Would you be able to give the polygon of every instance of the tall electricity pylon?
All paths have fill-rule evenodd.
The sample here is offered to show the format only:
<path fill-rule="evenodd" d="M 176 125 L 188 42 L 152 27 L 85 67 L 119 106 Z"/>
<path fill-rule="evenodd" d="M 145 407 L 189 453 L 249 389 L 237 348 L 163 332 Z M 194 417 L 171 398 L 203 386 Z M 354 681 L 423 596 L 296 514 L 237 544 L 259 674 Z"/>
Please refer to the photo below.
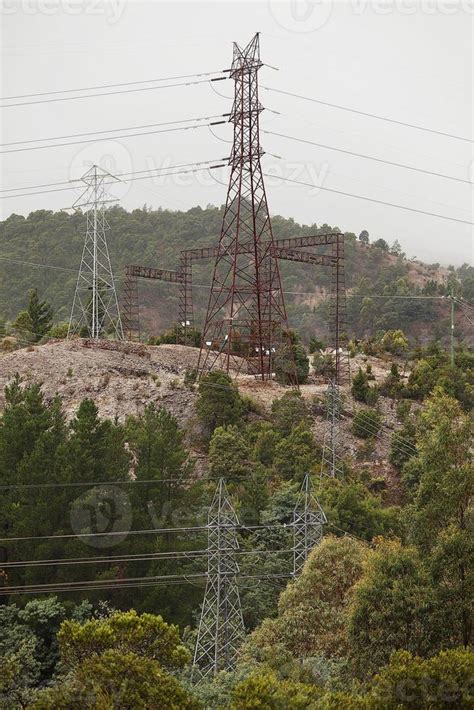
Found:
<path fill-rule="evenodd" d="M 107 332 L 111 334 L 117 339 L 123 340 L 123 331 L 114 280 L 106 238 L 106 231 L 110 228 L 106 218 L 106 205 L 117 200 L 107 199 L 106 184 L 117 179 L 94 164 L 81 178 L 87 187 L 84 192 L 73 205 L 73 209 L 82 209 L 86 211 L 86 234 L 68 329 L 68 337 L 86 331 L 91 338 L 98 339 Z"/>
<path fill-rule="evenodd" d="M 323 527 L 327 520 L 325 515 L 319 503 L 311 492 L 310 474 L 306 474 L 304 478 L 294 510 L 293 517 L 293 531 L 294 535 L 293 554 L 293 575 L 299 575 L 312 549 L 320 543 L 323 535 Z"/>
<path fill-rule="evenodd" d="M 288 335 L 288 324 L 265 189 L 261 164 L 262 149 L 260 145 L 259 126 L 260 115 L 263 110 L 258 93 L 258 72 L 262 65 L 258 32 L 244 50 L 234 43 L 233 60 L 229 76 L 234 80 L 234 101 L 229 120 L 233 125 L 233 145 L 229 161 L 231 173 L 203 334 L 198 369 L 202 374 L 216 366 L 221 369 L 238 371 L 242 368 L 264 380 L 272 378 L 275 358 L 283 358 L 290 373 L 294 372 L 293 350 Z"/>
<path fill-rule="evenodd" d="M 208 570 L 206 587 L 196 642 L 192 674 L 193 680 L 199 682 L 203 679 L 208 678 L 222 670 L 229 670 L 234 667 L 237 653 L 245 635 L 237 578 L 239 568 L 235 554 L 239 547 L 235 530 L 239 522 L 227 492 L 224 480 L 220 478 L 208 515 Z"/>
<path fill-rule="evenodd" d="M 341 397 L 339 387 L 335 380 L 331 379 L 328 384 L 325 401 L 326 405 L 326 425 L 324 437 L 321 465 L 321 475 L 327 475 L 333 477 L 343 473 L 343 469 L 340 462 L 339 451 L 340 424 L 341 412 Z"/>

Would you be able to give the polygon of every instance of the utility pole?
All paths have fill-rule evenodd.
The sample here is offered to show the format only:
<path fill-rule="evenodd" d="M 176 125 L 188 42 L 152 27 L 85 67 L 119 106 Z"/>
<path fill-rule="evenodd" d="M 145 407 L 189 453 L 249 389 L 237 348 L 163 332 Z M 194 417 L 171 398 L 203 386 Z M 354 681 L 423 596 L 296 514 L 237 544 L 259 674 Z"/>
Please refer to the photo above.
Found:
<path fill-rule="evenodd" d="M 220 479 L 208 515 L 208 568 L 205 594 L 202 607 L 194 656 L 192 675 L 193 681 L 197 682 L 211 677 L 222 670 L 230 670 L 234 667 L 238 651 L 245 635 L 237 578 L 240 571 L 235 557 L 239 547 L 236 531 L 239 522 L 226 488 L 224 479 Z"/>
<path fill-rule="evenodd" d="M 296 577 L 300 573 L 312 549 L 321 542 L 323 534 L 323 527 L 327 520 L 325 514 L 318 501 L 313 495 L 311 491 L 311 483 L 309 474 L 305 474 L 293 514 L 293 530 L 294 534 L 293 555 L 293 573 Z"/>
<path fill-rule="evenodd" d="M 321 464 L 321 476 L 326 475 L 334 477 L 343 473 L 343 469 L 339 462 L 338 447 L 340 432 L 341 398 L 339 387 L 334 379 L 330 379 L 328 385 L 325 401 L 326 405 L 326 421 Z"/>
<path fill-rule="evenodd" d="M 263 107 L 259 101 L 258 86 L 258 72 L 263 65 L 260 56 L 260 40 L 258 32 L 244 49 L 234 43 L 233 60 L 229 76 L 234 82 L 234 100 L 229 120 L 233 125 L 233 145 L 229 159 L 231 172 L 203 334 L 198 367 L 201 374 L 215 368 L 238 371 L 242 369 L 264 381 L 273 377 L 275 359 L 281 357 L 286 361 L 290 379 L 296 383 L 293 348 L 288 334 L 288 324 L 262 170 L 259 120 Z"/>
<path fill-rule="evenodd" d="M 451 301 L 450 308 L 451 322 L 450 345 L 450 358 L 451 364 L 453 367 L 455 363 L 454 350 L 454 329 L 455 325 L 454 318 L 455 313 L 454 312 L 454 305 L 455 305 L 453 292 L 455 287 L 451 286 L 450 293 L 450 303 Z"/>
<path fill-rule="evenodd" d="M 109 253 L 106 238 L 106 231 L 110 228 L 106 216 L 106 206 L 118 200 L 107 198 L 106 183 L 119 180 L 95 164 L 80 179 L 87 185 L 83 193 L 73 205 L 74 210 L 84 209 L 86 216 L 86 234 L 68 329 L 68 337 L 80 334 L 85 330 L 90 338 L 98 339 L 107 332 L 111 332 L 116 339 L 122 340 L 124 336 Z"/>

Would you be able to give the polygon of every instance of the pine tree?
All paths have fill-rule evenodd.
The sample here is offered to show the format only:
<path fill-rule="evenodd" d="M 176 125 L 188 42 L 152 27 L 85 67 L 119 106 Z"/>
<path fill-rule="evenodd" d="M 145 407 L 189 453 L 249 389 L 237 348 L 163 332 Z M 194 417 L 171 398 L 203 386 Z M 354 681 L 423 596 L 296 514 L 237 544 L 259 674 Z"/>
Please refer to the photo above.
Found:
<path fill-rule="evenodd" d="M 38 290 L 35 288 L 30 291 L 30 295 L 27 312 L 31 321 L 32 328 L 32 332 L 35 336 L 35 340 L 40 340 L 48 331 L 52 324 L 53 311 L 51 306 L 45 301 L 39 301 Z"/>

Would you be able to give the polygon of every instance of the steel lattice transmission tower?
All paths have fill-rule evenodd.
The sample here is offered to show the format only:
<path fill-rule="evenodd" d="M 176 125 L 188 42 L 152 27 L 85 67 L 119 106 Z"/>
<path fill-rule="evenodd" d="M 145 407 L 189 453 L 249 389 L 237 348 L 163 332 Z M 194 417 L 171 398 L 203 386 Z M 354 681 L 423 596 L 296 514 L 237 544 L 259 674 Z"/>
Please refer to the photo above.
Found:
<path fill-rule="evenodd" d="M 236 534 L 236 528 L 239 522 L 229 497 L 224 480 L 220 478 L 208 515 L 208 570 L 206 587 L 198 631 L 193 664 L 193 679 L 198 681 L 211 676 L 222 670 L 229 670 L 234 667 L 237 653 L 245 635 L 237 578 L 239 568 L 235 554 L 239 547 Z"/>
<path fill-rule="evenodd" d="M 323 527 L 327 520 L 323 510 L 311 491 L 311 483 L 309 474 L 306 474 L 304 478 L 294 510 L 293 517 L 293 531 L 294 535 L 293 554 L 293 571 L 294 575 L 298 575 L 301 571 L 312 549 L 321 542 L 323 534 Z"/>
<path fill-rule="evenodd" d="M 340 424 L 342 404 L 341 396 L 339 387 L 335 380 L 331 379 L 328 384 L 325 401 L 326 405 L 326 425 L 323 444 L 321 467 L 321 475 L 328 475 L 332 477 L 343 473 L 343 471 L 338 454 L 338 448 L 340 433 Z"/>
<path fill-rule="evenodd" d="M 84 192 L 73 205 L 74 209 L 84 209 L 86 214 L 86 234 L 68 329 L 68 337 L 86 330 L 90 338 L 99 339 L 105 332 L 113 334 L 116 339 L 123 339 L 123 331 L 111 263 L 106 240 L 106 232 L 110 228 L 106 217 L 106 206 L 117 200 L 108 198 L 106 188 L 107 184 L 118 179 L 94 164 L 81 178 L 87 187 Z"/>
<path fill-rule="evenodd" d="M 234 81 L 234 101 L 229 120 L 233 125 L 233 145 L 229 161 L 231 173 L 203 335 L 198 368 L 201 373 L 210 370 L 217 364 L 218 368 L 240 370 L 245 362 L 248 371 L 264 380 L 272 377 L 275 356 L 289 358 L 293 363 L 293 354 L 287 333 L 288 326 L 277 258 L 274 251 L 274 242 L 261 165 L 262 149 L 260 145 L 259 128 L 260 115 L 263 109 L 258 96 L 258 72 L 261 67 L 259 37 L 258 32 L 244 50 L 234 43 L 233 58 L 230 76 Z"/>

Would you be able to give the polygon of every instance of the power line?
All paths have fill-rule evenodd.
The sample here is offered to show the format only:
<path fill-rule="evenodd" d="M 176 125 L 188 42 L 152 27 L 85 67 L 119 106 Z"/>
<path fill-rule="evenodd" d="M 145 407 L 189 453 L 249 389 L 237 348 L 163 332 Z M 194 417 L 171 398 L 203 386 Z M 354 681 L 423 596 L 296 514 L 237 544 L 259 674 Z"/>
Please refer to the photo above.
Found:
<path fill-rule="evenodd" d="M 373 198 L 343 191 L 297 180 L 280 176 L 263 173 L 265 176 L 271 178 L 304 186 L 334 193 L 386 206 L 435 217 L 446 220 L 464 224 L 473 225 L 474 223 L 469 221 L 423 210 L 380 200 Z"/>
<path fill-rule="evenodd" d="M 149 87 L 145 87 L 108 92 L 103 92 L 78 96 L 72 96 L 25 102 L 15 103 L 0 105 L 0 108 L 9 108 L 13 107 L 47 103 L 97 97 L 145 91 L 182 86 L 187 86 L 210 83 L 208 79 L 172 84 L 167 84 Z M 222 79 L 226 79 L 229 77 L 222 77 Z"/>
<path fill-rule="evenodd" d="M 143 170 L 133 171 L 122 173 L 115 173 L 116 176 L 121 177 L 146 173 L 157 172 L 165 170 L 171 170 L 177 168 L 203 165 L 207 165 L 218 162 L 220 160 L 227 160 L 227 158 L 220 158 L 218 159 L 202 161 L 197 161 L 189 163 L 164 166 L 161 168 L 148 168 Z M 65 185 L 69 185 L 73 182 L 81 183 L 81 179 L 73 179 L 64 181 L 34 185 L 30 185 L 13 188 L 0 189 L 0 193 L 9 192 L 17 192 L 23 190 L 34 190 L 47 187 L 52 187 Z M 13 195 L 14 198 L 17 195 Z"/>
<path fill-rule="evenodd" d="M 338 152 L 357 157 L 362 158 L 389 165 L 433 176 L 451 180 L 471 185 L 473 185 L 474 183 L 468 180 L 424 169 L 379 158 L 365 154 L 363 154 L 333 146 L 328 145 L 271 131 L 262 129 L 262 132 L 267 134 L 284 138 L 298 142 Z"/>
<path fill-rule="evenodd" d="M 313 98 L 266 86 L 261 86 L 263 89 L 277 93 L 305 100 L 319 104 L 369 117 L 379 120 L 431 133 L 450 138 L 468 142 L 474 142 L 472 139 L 414 124 L 409 123 L 363 111 L 344 106 L 331 103 Z"/>
<path fill-rule="evenodd" d="M 113 589 L 117 591 L 124 588 L 161 585 L 191 583 L 189 579 L 207 579 L 208 572 L 176 575 L 161 575 L 146 577 L 104 580 L 87 580 L 69 583 L 65 582 L 36 585 L 28 585 L 0 588 L 0 596 L 6 596 L 22 594 L 56 593 L 70 591 L 84 591 Z M 288 578 L 292 576 L 287 573 L 273 573 L 264 575 L 247 575 L 239 576 L 239 580 L 255 580 L 264 581 L 280 578 Z"/>
<path fill-rule="evenodd" d="M 182 558 L 191 560 L 200 558 L 206 556 L 208 551 L 205 547 L 204 549 L 194 550 L 169 551 L 146 553 L 138 553 L 126 555 L 117 555 L 98 557 L 70 558 L 62 558 L 39 560 L 32 560 L 9 562 L 0 564 L 1 569 L 7 569 L 55 566 L 70 566 L 86 564 L 110 564 L 130 562 L 148 561 L 152 562 L 156 560 L 177 560 Z M 292 547 L 287 549 L 267 550 L 231 550 L 236 554 L 244 556 L 252 556 L 274 554 L 286 554 L 292 552 Z M 221 552 L 226 552 L 228 548 L 221 548 Z"/>
<path fill-rule="evenodd" d="M 448 298 L 443 295 L 438 296 L 418 295 L 379 294 L 354 294 L 348 293 L 347 298 L 361 298 L 384 299 L 390 300 L 392 299 L 415 300 L 445 300 Z M 0 261 L 4 261 L 15 264 L 35 267 L 46 268 L 73 273 L 77 273 L 75 270 L 64 267 L 60 267 L 56 265 L 45 264 L 23 261 L 0 256 Z M 283 291 L 287 295 L 313 295 L 314 291 L 307 292 L 303 291 Z M 193 284 L 193 288 L 210 288 L 210 286 L 203 284 Z M 170 173 L 174 175 L 179 173 Z M 463 305 L 466 302 L 462 301 Z M 118 277 L 116 281 L 120 280 Z"/>
<path fill-rule="evenodd" d="M 129 130 L 138 130 L 146 128 L 184 123 L 204 121 L 208 121 L 215 118 L 221 118 L 229 114 L 218 114 L 216 115 L 169 121 L 164 122 L 124 127 L 113 129 L 109 129 L 73 134 L 57 136 L 45 138 L 31 139 L 22 141 L 18 141 L 0 144 L 0 147 L 28 144 L 32 143 L 56 140 L 103 134 L 112 133 Z"/>
<path fill-rule="evenodd" d="M 190 173 L 206 170 L 214 169 L 227 166 L 224 164 L 217 165 L 205 166 L 187 170 L 164 172 L 157 172 L 154 174 L 138 177 L 134 177 L 121 180 L 119 181 L 122 182 L 127 183 L 145 179 L 150 179 Z M 0 199 L 9 199 L 19 197 L 23 197 L 51 193 L 66 191 L 77 189 L 82 186 L 78 184 L 73 186 L 48 190 L 23 193 L 20 194 L 0 195 Z M 105 182 L 104 185 L 117 184 L 117 181 Z M 202 126 L 194 126 L 186 128 L 182 130 L 189 130 L 189 128 L 198 128 Z M 135 173 L 125 173 L 125 175 L 132 175 Z M 161 170 L 165 170 L 166 168 L 156 169 L 156 171 Z M 136 135 L 146 135 L 144 134 L 133 134 Z M 42 146 L 45 147 L 55 147 L 53 146 Z M 169 129 L 172 130 L 181 130 L 179 129 Z M 141 173 L 146 171 L 137 171 Z M 165 131 L 156 131 L 159 132 L 167 132 Z M 196 165 L 200 165 L 200 163 L 196 163 Z"/>
<path fill-rule="evenodd" d="M 96 481 L 80 481 L 57 483 L 13 484 L 0 485 L 0 491 L 12 489 L 27 490 L 33 490 L 41 488 L 49 488 L 88 487 L 119 485 L 152 484 L 157 485 L 173 483 L 176 484 L 188 484 L 199 483 L 203 481 L 218 481 L 220 477 L 206 476 L 205 479 L 194 479 L 194 480 L 179 478 L 147 479 L 134 479 L 118 480 Z M 227 477 L 226 480 L 240 482 L 242 477 Z"/>
<path fill-rule="evenodd" d="M 0 538 L 0 542 L 13 542 L 39 540 L 64 539 L 75 539 L 97 537 L 114 537 L 123 535 L 125 531 L 127 535 L 152 535 L 159 534 L 180 533 L 187 534 L 185 533 L 201 532 L 207 530 L 207 526 L 184 526 L 186 527 L 173 528 L 169 527 L 165 528 L 134 530 L 124 530 L 100 533 L 89 533 L 67 534 L 36 536 L 28 536 Z M 280 528 L 282 525 L 256 525 L 248 526 L 238 525 L 235 529 L 255 530 Z"/>
<path fill-rule="evenodd" d="M 93 138 L 76 141 L 71 141 L 49 145 L 36 146 L 32 146 L 25 148 L 12 149 L 0 151 L 0 154 L 5 154 L 19 152 L 23 152 L 42 149 L 53 148 L 89 143 L 100 142 L 108 139 L 106 137 L 99 138 Z M 191 130 L 208 127 L 208 125 L 216 125 L 216 122 L 209 124 L 199 124 L 192 126 L 184 126 L 175 128 L 160 130 L 120 135 L 115 137 L 118 139 L 151 135 L 169 132 L 174 132 L 184 130 Z"/>
<path fill-rule="evenodd" d="M 160 78 L 145 80 L 107 84 L 83 87 L 72 89 L 57 90 L 45 92 L 20 95 L 4 97 L 0 97 L 0 101 L 7 101 L 26 98 L 32 98 L 40 96 L 56 95 L 66 93 L 72 93 L 80 91 L 89 91 L 98 89 L 113 88 L 121 86 L 129 86 L 148 83 L 152 83 L 164 81 L 169 81 L 188 78 L 211 76 L 214 74 L 220 74 L 228 70 L 223 70 L 221 71 L 205 72 Z"/>

